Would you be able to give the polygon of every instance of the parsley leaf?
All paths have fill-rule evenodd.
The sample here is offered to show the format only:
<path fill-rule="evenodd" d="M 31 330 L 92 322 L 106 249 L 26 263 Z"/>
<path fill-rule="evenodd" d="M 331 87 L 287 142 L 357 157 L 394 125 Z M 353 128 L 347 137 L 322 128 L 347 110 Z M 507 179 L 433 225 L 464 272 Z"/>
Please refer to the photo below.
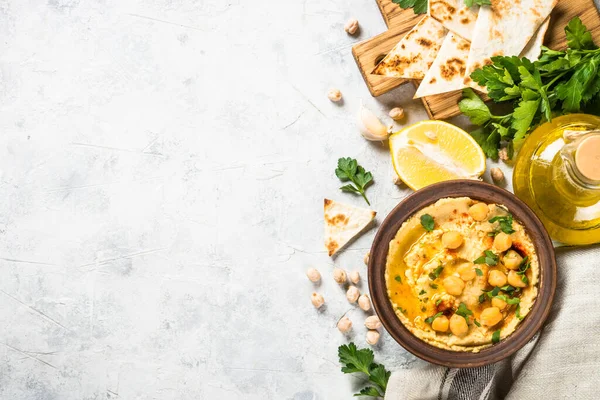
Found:
<path fill-rule="evenodd" d="M 438 285 L 433 283 L 430 283 L 429 286 L 433 289 L 438 289 Z"/>
<path fill-rule="evenodd" d="M 492 335 L 492 343 L 495 344 L 499 342 L 500 340 L 500 330 L 496 330 Z"/>
<path fill-rule="evenodd" d="M 434 229 L 435 224 L 434 220 L 432 216 L 428 214 L 423 214 L 420 218 L 420 220 L 421 224 L 426 231 L 433 231 Z"/>
<path fill-rule="evenodd" d="M 428 293 L 424 290 L 421 290 L 419 293 L 419 295 L 422 295 Z"/>
<path fill-rule="evenodd" d="M 465 5 L 468 7 L 472 7 L 474 4 L 482 6 L 485 5 L 491 5 L 491 1 L 489 0 L 465 0 Z"/>
<path fill-rule="evenodd" d="M 392 0 L 393 3 L 397 4 L 404 9 L 413 8 L 415 14 L 422 14 L 427 13 L 428 4 L 428 0 Z"/>
<path fill-rule="evenodd" d="M 400 275 L 396 275 L 394 279 L 396 279 L 394 280 L 400 283 L 402 283 L 402 280 Z"/>
<path fill-rule="evenodd" d="M 354 396 L 375 396 L 382 397 L 385 393 L 391 372 L 385 369 L 383 365 L 375 363 L 372 349 L 357 349 L 356 345 L 352 342 L 347 345 L 343 345 L 338 348 L 338 353 L 339 361 L 342 365 L 342 372 L 347 373 L 361 373 L 366 375 L 371 383 L 376 387 L 366 387 Z"/>
<path fill-rule="evenodd" d="M 471 88 L 468 88 L 463 91 L 463 99 L 459 103 L 459 110 L 468 117 L 473 124 L 482 125 L 491 119 L 492 115 L 488 107 L 481 99 Z"/>
<path fill-rule="evenodd" d="M 461 302 L 458 308 L 455 313 L 465 318 L 465 320 L 468 320 L 468 316 L 471 315 L 473 315 L 473 312 L 467 308 L 467 307 L 465 304 Z"/>
<path fill-rule="evenodd" d="M 511 234 L 515 232 L 516 231 L 512 228 L 513 218 L 512 214 L 508 214 L 505 216 L 498 216 L 494 217 L 488 221 L 491 223 L 499 222 L 500 228 L 503 232 L 507 234 Z"/>
<path fill-rule="evenodd" d="M 429 277 L 432 281 L 433 280 L 437 279 L 442 272 L 444 268 L 442 264 L 435 269 L 435 270 L 430 273 L 429 272 Z"/>
<path fill-rule="evenodd" d="M 574 18 L 570 21 L 565 29 L 567 40 L 568 47 L 572 49 L 581 50 L 597 49 L 594 43 L 591 34 L 587 29 L 578 16 L 577 18 Z"/>
<path fill-rule="evenodd" d="M 474 324 L 479 327 L 481 327 L 481 324 L 476 320 L 474 320 Z"/>
<path fill-rule="evenodd" d="M 483 276 L 483 273 L 481 269 L 477 268 L 475 268 L 476 274 L 478 276 Z"/>
<path fill-rule="evenodd" d="M 484 255 L 480 257 L 473 261 L 474 264 L 486 264 L 490 266 L 494 266 L 498 264 L 499 257 L 491 251 L 487 249 L 484 253 Z"/>
<path fill-rule="evenodd" d="M 444 312 L 438 312 L 438 313 L 425 319 L 425 323 L 430 324 L 432 324 L 435 319 L 444 314 L 442 313 Z"/>
<path fill-rule="evenodd" d="M 373 180 L 372 174 L 366 171 L 362 166 L 358 165 L 357 160 L 348 157 L 338 159 L 338 165 L 335 171 L 336 176 L 343 182 L 350 181 L 353 183 L 340 187 L 341 191 L 360 194 L 370 206 L 370 203 L 365 194 L 365 189 Z"/>
<path fill-rule="evenodd" d="M 437 301 L 436 299 L 435 305 L 438 306 L 442 301 L 442 299 L 438 299 Z"/>
<path fill-rule="evenodd" d="M 526 275 L 526 271 L 531 267 L 528 257 L 525 257 L 521 263 L 517 272 L 517 275 L 520 275 L 523 283 L 527 284 L 530 282 L 529 281 Z"/>

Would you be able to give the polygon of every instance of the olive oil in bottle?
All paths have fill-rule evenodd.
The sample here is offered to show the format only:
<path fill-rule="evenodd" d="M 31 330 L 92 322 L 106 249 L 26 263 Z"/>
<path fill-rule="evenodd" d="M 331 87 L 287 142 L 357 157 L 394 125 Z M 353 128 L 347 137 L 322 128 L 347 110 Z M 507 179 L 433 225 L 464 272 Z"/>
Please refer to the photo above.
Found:
<path fill-rule="evenodd" d="M 551 123 L 542 124 L 528 138 L 519 152 L 515 165 L 513 176 L 513 185 L 515 194 L 529 205 L 542 221 L 554 241 L 569 245 L 580 245 L 600 243 L 600 117 L 583 114 L 572 114 L 553 119 Z"/>

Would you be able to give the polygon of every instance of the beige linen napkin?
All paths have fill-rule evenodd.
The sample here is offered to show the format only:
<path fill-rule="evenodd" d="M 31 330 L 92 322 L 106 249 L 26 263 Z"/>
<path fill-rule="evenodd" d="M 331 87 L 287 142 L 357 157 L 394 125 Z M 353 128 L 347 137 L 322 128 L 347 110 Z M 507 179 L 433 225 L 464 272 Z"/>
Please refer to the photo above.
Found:
<path fill-rule="evenodd" d="M 600 245 L 586 248 L 557 248 L 558 274 L 558 285 L 551 313 L 542 331 L 538 334 L 522 349 L 508 359 L 486 367 L 465 369 L 453 369 L 438 366 L 421 361 L 409 369 L 394 371 L 388 384 L 385 400 L 440 400 L 477 399 L 484 400 L 509 399 L 513 400 L 536 399 L 599 399 L 600 395 L 597 386 L 600 380 Z"/>

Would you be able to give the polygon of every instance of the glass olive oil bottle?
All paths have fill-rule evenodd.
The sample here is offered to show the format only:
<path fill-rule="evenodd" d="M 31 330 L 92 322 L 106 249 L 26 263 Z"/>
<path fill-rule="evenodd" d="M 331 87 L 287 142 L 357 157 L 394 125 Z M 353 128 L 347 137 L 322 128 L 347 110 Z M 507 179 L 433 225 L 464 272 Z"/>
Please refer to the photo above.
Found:
<path fill-rule="evenodd" d="M 515 194 L 529 205 L 543 222 L 551 237 L 556 241 L 569 245 L 580 245 L 600 243 L 600 117 L 583 114 L 573 114 L 555 118 L 552 122 L 541 125 L 528 138 L 519 152 L 515 165 L 513 177 L 513 185 Z"/>

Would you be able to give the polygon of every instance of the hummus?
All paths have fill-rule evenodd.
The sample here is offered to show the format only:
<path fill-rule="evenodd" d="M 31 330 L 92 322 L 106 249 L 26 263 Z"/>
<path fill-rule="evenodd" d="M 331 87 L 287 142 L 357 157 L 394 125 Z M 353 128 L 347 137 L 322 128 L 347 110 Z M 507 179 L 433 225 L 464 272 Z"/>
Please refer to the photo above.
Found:
<path fill-rule="evenodd" d="M 500 205 L 480 203 L 466 197 L 442 199 L 418 212 L 403 224 L 390 244 L 386 266 L 387 293 L 399 319 L 415 336 L 434 346 L 448 350 L 477 352 L 509 336 L 529 312 L 536 298 L 539 275 L 539 263 L 533 243 L 522 225 L 511 217 L 509 210 Z"/>

